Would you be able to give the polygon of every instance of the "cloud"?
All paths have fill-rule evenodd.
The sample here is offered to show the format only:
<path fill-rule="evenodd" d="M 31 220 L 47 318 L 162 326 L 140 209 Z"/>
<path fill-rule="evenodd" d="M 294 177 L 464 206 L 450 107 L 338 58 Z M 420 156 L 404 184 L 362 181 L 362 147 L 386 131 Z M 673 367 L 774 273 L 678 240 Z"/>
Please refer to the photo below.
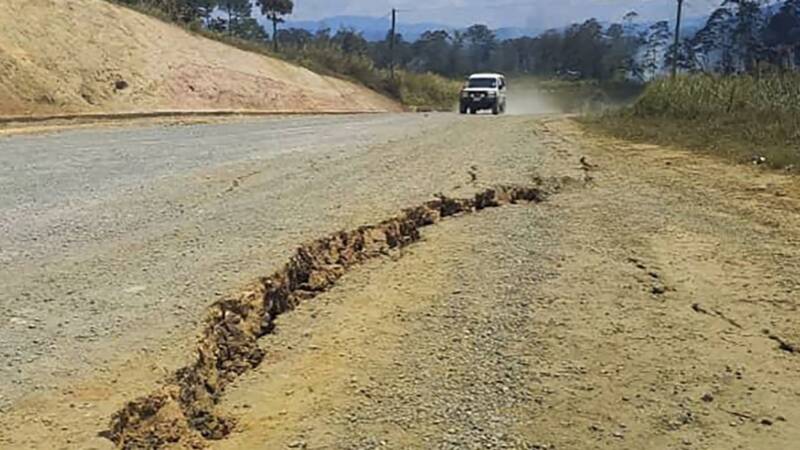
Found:
<path fill-rule="evenodd" d="M 314 19 L 342 15 L 386 16 L 393 5 L 400 9 L 401 22 L 435 22 L 455 26 L 462 26 L 474 23 L 484 23 L 493 27 L 518 26 L 541 29 L 560 26 L 593 17 L 603 20 L 619 20 L 628 11 L 637 11 L 643 20 L 659 20 L 673 18 L 676 0 L 469 0 L 395 0 L 388 2 L 369 0 L 297 0 L 294 19 Z M 721 2 L 721 0 L 686 0 L 688 15 L 702 15 Z"/>

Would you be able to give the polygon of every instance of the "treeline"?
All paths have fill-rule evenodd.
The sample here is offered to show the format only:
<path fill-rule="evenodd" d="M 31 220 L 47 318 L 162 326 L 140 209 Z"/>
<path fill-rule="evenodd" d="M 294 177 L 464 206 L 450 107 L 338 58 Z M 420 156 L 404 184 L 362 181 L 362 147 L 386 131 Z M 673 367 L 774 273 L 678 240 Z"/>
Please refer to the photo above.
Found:
<path fill-rule="evenodd" d="M 273 26 L 273 34 L 279 24 L 284 22 L 284 17 L 291 14 L 294 8 L 293 0 L 140 0 L 111 0 L 119 3 L 134 6 L 145 10 L 156 11 L 172 21 L 189 25 L 198 28 L 204 28 L 248 40 L 259 41 L 268 41 L 269 37 L 263 27 L 253 15 L 255 11 L 271 22 Z"/>
<path fill-rule="evenodd" d="M 719 8 L 713 11 L 704 26 L 695 32 L 684 34 L 676 50 L 674 43 L 674 22 L 662 21 L 643 25 L 635 12 L 628 13 L 617 22 L 605 26 L 595 19 L 556 30 L 550 30 L 534 37 L 498 40 L 490 29 L 482 25 L 475 25 L 464 31 L 429 31 L 415 42 L 406 42 L 400 37 L 396 43 L 398 63 L 411 70 L 434 72 L 453 77 L 484 70 L 499 70 L 509 73 L 523 73 L 549 77 L 556 76 L 602 80 L 648 81 L 666 73 L 674 62 L 680 71 L 688 73 L 751 73 L 767 70 L 796 70 L 800 63 L 800 0 L 769 1 L 765 0 L 722 0 Z M 388 39 L 382 42 L 373 43 L 368 46 L 371 57 L 380 67 L 387 64 Z"/>
<path fill-rule="evenodd" d="M 765 69 L 795 70 L 800 62 L 800 0 L 786 0 L 777 3 L 765 0 L 725 0 L 720 7 L 711 14 L 705 26 L 690 38 L 682 41 L 678 53 L 678 64 L 684 71 L 727 74 L 760 72 Z"/>
<path fill-rule="evenodd" d="M 411 43 L 401 35 L 395 36 L 393 61 L 397 68 L 414 73 L 434 73 L 450 78 L 459 78 L 471 72 L 496 71 L 542 76 L 644 82 L 666 73 L 677 54 L 676 64 L 683 72 L 712 72 L 724 74 L 750 72 L 768 67 L 791 69 L 797 68 L 800 46 L 800 0 L 785 0 L 776 4 L 765 0 L 722 0 L 720 7 L 712 13 L 704 27 L 681 40 L 677 52 L 673 45 L 673 26 L 668 20 L 643 25 L 634 11 L 614 23 L 605 25 L 594 19 L 559 29 L 549 30 L 537 36 L 501 40 L 485 25 L 474 25 L 464 30 L 430 30 Z M 116 0 L 120 2 L 159 9 L 173 20 L 260 44 L 269 43 L 284 56 L 321 70 L 339 73 L 373 84 L 392 63 L 391 41 L 389 33 L 382 41 L 370 42 L 353 29 L 323 30 L 314 33 L 301 29 L 279 29 L 279 25 L 294 7 L 290 0 Z M 267 33 L 254 15 L 260 15 L 272 22 L 272 33 Z"/>

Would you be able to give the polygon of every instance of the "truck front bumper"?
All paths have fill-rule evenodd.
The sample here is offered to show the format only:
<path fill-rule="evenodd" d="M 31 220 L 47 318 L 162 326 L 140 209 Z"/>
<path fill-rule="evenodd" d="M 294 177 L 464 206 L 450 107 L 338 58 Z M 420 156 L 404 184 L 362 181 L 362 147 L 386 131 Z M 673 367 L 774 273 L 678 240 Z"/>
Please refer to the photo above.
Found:
<path fill-rule="evenodd" d="M 461 99 L 461 105 L 462 109 L 466 107 L 467 108 L 475 110 L 490 109 L 494 107 L 497 103 L 497 97 L 492 97 L 484 96 L 482 97 L 470 97 Z"/>

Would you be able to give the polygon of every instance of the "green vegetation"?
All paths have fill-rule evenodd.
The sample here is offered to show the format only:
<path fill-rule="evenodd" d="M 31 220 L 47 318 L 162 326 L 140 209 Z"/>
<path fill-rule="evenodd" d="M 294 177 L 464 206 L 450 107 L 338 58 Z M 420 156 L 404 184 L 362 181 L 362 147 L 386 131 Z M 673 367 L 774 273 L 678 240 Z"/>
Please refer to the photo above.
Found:
<path fill-rule="evenodd" d="M 589 123 L 616 136 L 633 140 L 683 146 L 708 152 L 741 162 L 757 160 L 778 169 L 795 169 L 800 167 L 800 74 L 787 73 L 757 77 L 746 75 L 725 77 L 703 75 L 680 77 L 674 80 L 661 80 L 651 83 L 633 106 L 585 120 Z"/>
<path fill-rule="evenodd" d="M 385 68 L 378 68 L 372 59 L 360 52 L 350 51 L 342 32 L 331 37 L 324 33 L 320 33 L 311 40 L 299 43 L 285 39 L 277 56 L 296 63 L 322 74 L 336 76 L 355 81 L 398 100 L 405 105 L 418 110 L 427 110 L 450 111 L 455 108 L 461 83 L 429 72 L 417 73 L 404 70 L 397 70 L 393 79 L 389 70 Z"/>
<path fill-rule="evenodd" d="M 390 83 L 401 102 L 419 111 L 432 110 L 448 111 L 454 109 L 461 87 L 461 83 L 430 73 L 398 72 L 396 81 Z"/>

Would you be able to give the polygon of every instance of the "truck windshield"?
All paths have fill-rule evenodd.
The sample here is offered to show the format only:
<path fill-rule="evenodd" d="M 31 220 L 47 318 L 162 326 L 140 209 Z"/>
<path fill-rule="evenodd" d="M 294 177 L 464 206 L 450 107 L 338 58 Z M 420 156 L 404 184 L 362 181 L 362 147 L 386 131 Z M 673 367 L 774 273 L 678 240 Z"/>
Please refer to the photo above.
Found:
<path fill-rule="evenodd" d="M 497 88 L 497 80 L 493 78 L 473 78 L 468 81 L 468 88 Z"/>

